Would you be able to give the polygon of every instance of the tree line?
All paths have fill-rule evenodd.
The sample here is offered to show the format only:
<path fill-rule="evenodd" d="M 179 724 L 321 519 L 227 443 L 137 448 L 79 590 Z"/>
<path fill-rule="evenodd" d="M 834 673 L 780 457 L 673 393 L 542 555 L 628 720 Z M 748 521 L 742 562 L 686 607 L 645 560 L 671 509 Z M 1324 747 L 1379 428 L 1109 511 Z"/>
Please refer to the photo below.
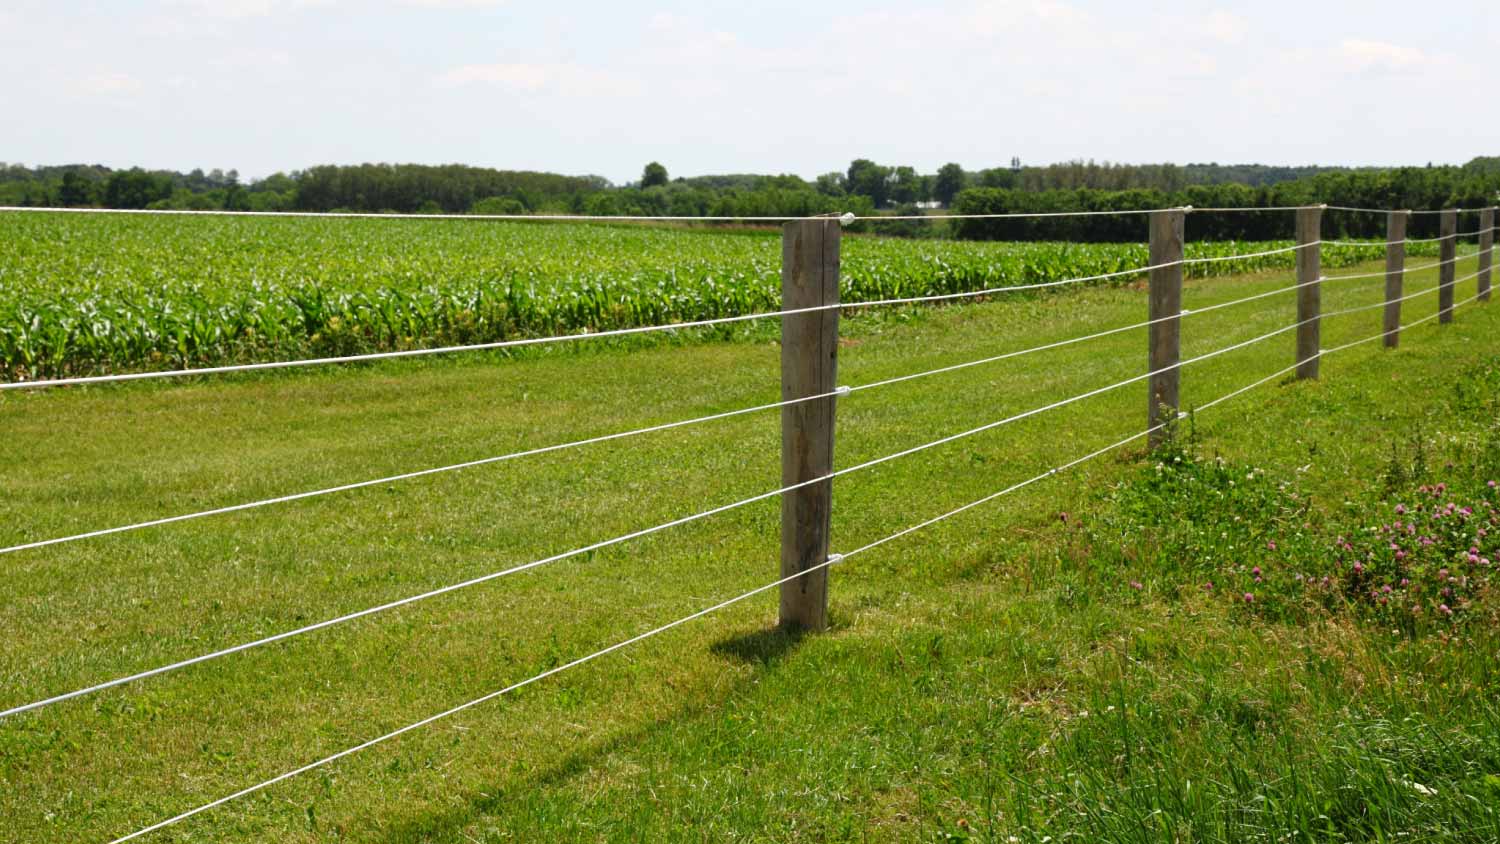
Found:
<path fill-rule="evenodd" d="M 1324 202 L 1377 208 L 1406 207 L 1423 209 L 1494 204 L 1500 185 L 1500 158 L 1477 158 L 1462 167 L 1370 168 L 1278 167 L 1262 165 L 1164 164 L 1133 165 L 1076 161 L 1031 168 L 1012 158 L 1010 165 L 971 171 L 951 162 L 930 173 L 860 158 L 846 168 L 808 180 L 795 175 L 728 174 L 674 179 L 660 162 L 648 163 L 637 181 L 618 186 L 599 176 L 577 176 L 454 165 L 377 164 L 324 165 L 243 182 L 235 170 L 114 170 L 93 164 L 38 168 L 0 164 L 0 205 L 255 211 L 636 215 L 699 217 L 799 216 L 850 211 L 864 216 L 890 210 L 908 216 L 942 206 L 964 214 L 1129 210 L 1174 206 L 1253 208 Z M 943 234 L 972 239 L 1060 239 L 1099 241 L 1140 239 L 1141 223 L 1130 216 L 959 221 L 949 226 L 887 224 L 881 231 L 896 234 Z M 1287 215 L 1198 213 L 1189 218 L 1190 237 L 1268 239 L 1291 236 Z M 1330 213 L 1330 236 L 1379 236 L 1382 220 Z M 1414 219 L 1413 236 L 1425 236 L 1435 220 Z"/>
<path fill-rule="evenodd" d="M 1259 187 L 1242 184 L 1190 185 L 1177 190 L 1104 190 L 1090 189 L 1029 191 L 1017 188 L 970 188 L 959 193 L 951 209 L 956 214 L 974 215 L 1077 211 L 1122 211 L 1174 207 L 1254 209 L 1321 204 L 1359 208 L 1430 210 L 1488 207 L 1500 204 L 1500 158 L 1477 158 L 1462 166 L 1411 167 L 1382 170 L 1351 170 L 1329 171 Z M 952 236 L 967 239 L 1014 240 L 1064 240 L 1103 242 L 1142 241 L 1146 226 L 1138 214 L 1063 217 L 1027 217 L 953 220 Z M 1195 211 L 1187 216 L 1187 236 L 1191 239 L 1273 240 L 1293 237 L 1294 216 L 1284 212 L 1229 212 Z M 1331 210 L 1324 214 L 1323 235 L 1329 238 L 1384 238 L 1387 220 L 1384 215 Z M 1414 238 L 1438 235 L 1438 215 L 1415 215 L 1409 220 L 1408 235 Z M 1475 230 L 1477 221 L 1460 222 L 1460 231 Z"/>

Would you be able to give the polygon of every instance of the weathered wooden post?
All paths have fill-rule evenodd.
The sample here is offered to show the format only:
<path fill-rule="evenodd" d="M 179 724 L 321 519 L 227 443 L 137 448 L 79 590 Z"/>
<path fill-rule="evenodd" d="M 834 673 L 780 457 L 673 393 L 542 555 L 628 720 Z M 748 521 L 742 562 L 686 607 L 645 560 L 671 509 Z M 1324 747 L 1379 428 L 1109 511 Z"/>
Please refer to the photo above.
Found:
<path fill-rule="evenodd" d="M 1297 306 L 1297 363 L 1296 376 L 1300 379 L 1316 379 L 1319 374 L 1321 332 L 1321 258 L 1320 254 L 1322 205 L 1297 209 L 1296 215 L 1296 264 L 1298 287 Z"/>
<path fill-rule="evenodd" d="M 1175 418 L 1179 408 L 1180 385 L 1180 321 L 1182 291 L 1185 223 L 1186 212 L 1182 209 L 1154 211 L 1150 216 L 1149 247 L 1149 263 L 1152 267 L 1149 278 L 1149 309 L 1148 372 L 1155 373 L 1148 378 L 1148 443 L 1155 448 L 1169 433 L 1158 426 Z"/>
<path fill-rule="evenodd" d="M 1439 323 L 1452 323 L 1455 295 L 1457 211 L 1451 209 L 1440 212 L 1440 231 L 1439 304 Z"/>
<path fill-rule="evenodd" d="M 1490 297 L 1495 219 L 1495 208 L 1486 208 L 1481 211 L 1480 220 L 1477 295 L 1479 301 L 1488 301 Z"/>
<path fill-rule="evenodd" d="M 840 224 L 837 219 L 788 221 L 783 228 L 783 310 L 812 308 L 839 304 Z M 782 316 L 782 401 L 832 393 L 836 388 L 839 308 L 829 308 Z M 835 396 L 782 406 L 782 482 L 785 487 L 825 477 L 833 471 Z M 826 562 L 829 552 L 832 482 L 830 478 L 789 491 L 782 496 L 781 576 L 786 579 Z M 819 631 L 827 627 L 828 566 L 784 583 L 780 588 L 779 621 L 784 629 Z"/>
<path fill-rule="evenodd" d="M 1384 345 L 1388 348 L 1397 348 L 1399 341 L 1403 290 L 1406 234 L 1409 211 L 1391 211 L 1388 216 L 1386 258 L 1384 327 Z"/>

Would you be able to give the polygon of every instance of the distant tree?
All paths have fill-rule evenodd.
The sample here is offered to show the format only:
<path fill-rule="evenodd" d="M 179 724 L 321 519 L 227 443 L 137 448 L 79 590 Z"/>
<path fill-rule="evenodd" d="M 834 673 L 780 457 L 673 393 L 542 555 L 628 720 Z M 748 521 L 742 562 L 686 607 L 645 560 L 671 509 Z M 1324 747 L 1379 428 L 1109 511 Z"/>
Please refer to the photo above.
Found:
<path fill-rule="evenodd" d="M 248 202 L 250 210 L 260 212 L 280 211 L 287 210 L 293 207 L 293 192 L 284 194 L 269 190 L 251 192 L 248 196 Z"/>
<path fill-rule="evenodd" d="M 937 172 L 933 187 L 934 198 L 945 207 L 950 206 L 957 195 L 966 185 L 966 176 L 962 167 L 956 163 L 949 163 L 942 166 Z"/>
<path fill-rule="evenodd" d="M 653 161 L 644 167 L 641 183 L 641 187 L 646 188 L 666 185 L 669 181 L 669 175 L 667 169 L 660 163 Z"/>
<path fill-rule="evenodd" d="M 223 210 L 238 211 L 247 211 L 252 209 L 246 189 L 238 183 L 237 179 L 232 179 L 222 192 L 223 196 Z"/>
<path fill-rule="evenodd" d="M 75 170 L 69 170 L 63 174 L 58 195 L 58 202 L 65 207 L 79 207 L 91 205 L 95 200 L 95 194 L 94 185 Z"/>
<path fill-rule="evenodd" d="M 526 208 L 523 203 L 516 199 L 509 197 L 493 196 L 478 200 L 470 207 L 469 212 L 473 214 L 492 215 L 507 215 L 522 214 L 526 212 Z"/>
<path fill-rule="evenodd" d="M 888 196 L 893 202 L 903 205 L 909 205 L 920 200 L 921 180 L 913 167 L 907 166 L 898 166 L 889 172 L 888 181 L 889 185 Z"/>
<path fill-rule="evenodd" d="M 1008 189 L 1017 187 L 1018 177 L 1018 172 L 1013 170 L 1000 168 L 985 169 L 978 174 L 978 186 L 989 188 Z"/>
<path fill-rule="evenodd" d="M 891 174 L 890 168 L 880 166 L 868 159 L 857 159 L 850 163 L 846 178 L 846 186 L 849 193 L 868 197 L 876 208 L 884 206 L 889 198 L 890 194 L 889 178 Z"/>
<path fill-rule="evenodd" d="M 847 182 L 845 174 L 838 172 L 830 172 L 818 176 L 815 182 L 815 186 L 818 192 L 828 196 L 844 196 L 847 192 Z"/>
<path fill-rule="evenodd" d="M 143 209 L 155 202 L 167 200 L 172 196 L 171 180 L 167 177 L 160 177 L 137 168 L 126 171 L 115 171 L 105 183 L 105 205 L 110 208 Z"/>

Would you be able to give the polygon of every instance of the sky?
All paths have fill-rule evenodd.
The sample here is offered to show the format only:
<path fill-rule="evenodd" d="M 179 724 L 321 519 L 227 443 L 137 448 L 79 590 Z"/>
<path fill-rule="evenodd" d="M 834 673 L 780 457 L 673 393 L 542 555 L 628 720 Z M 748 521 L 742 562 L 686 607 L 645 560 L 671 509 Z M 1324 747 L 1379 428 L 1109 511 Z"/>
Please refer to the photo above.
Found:
<path fill-rule="evenodd" d="M 248 178 L 325 163 L 395 162 L 450 163 L 604 176 L 617 183 L 638 179 L 645 162 L 658 159 L 675 176 L 746 172 L 818 175 L 862 157 L 930 172 L 952 160 L 969 168 L 1071 160 L 1354 165 L 1453 163 L 1500 152 L 1500 6 L 1475 0 L 1428 4 L 1318 0 L 1111 2 L 1045 0 L 621 3 L 514 0 L 5 0 L 0 6 L 0 161 L 33 164 L 98 163 L 114 167 L 237 169 Z"/>

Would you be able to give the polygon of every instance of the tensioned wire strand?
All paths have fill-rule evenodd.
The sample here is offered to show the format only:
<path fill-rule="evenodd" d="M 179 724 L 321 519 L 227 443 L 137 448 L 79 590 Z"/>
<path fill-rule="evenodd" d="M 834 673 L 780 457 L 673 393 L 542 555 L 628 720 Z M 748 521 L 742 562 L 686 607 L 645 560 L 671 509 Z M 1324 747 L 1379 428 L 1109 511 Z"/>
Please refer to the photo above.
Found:
<path fill-rule="evenodd" d="M 115 374 L 0 383 L 0 391 L 37 389 L 281 369 L 309 366 L 351 363 L 455 353 L 484 351 L 709 327 L 749 321 L 825 311 L 906 305 L 1015 293 L 1145 274 L 1158 269 L 1269 256 L 1318 246 L 1321 240 L 1287 247 L 1244 254 L 1183 259 L 1095 275 L 1029 284 L 986 288 L 975 291 L 830 304 L 674 323 L 473 344 L 294 360 Z"/>
<path fill-rule="evenodd" d="M 1177 208 L 1040 212 L 1012 212 L 993 214 L 873 215 L 858 215 L 851 212 L 830 212 L 821 214 L 793 216 L 736 216 L 631 215 L 483 214 L 379 213 L 371 212 L 343 213 L 294 211 L 251 211 L 164 209 L 130 209 L 0 206 L 0 212 L 142 215 L 314 218 L 343 219 L 512 221 L 577 222 L 696 222 L 794 222 L 811 220 L 860 221 L 963 219 L 1032 218 L 1119 216 L 1149 214 L 1164 211 L 1189 209 Z"/>
<path fill-rule="evenodd" d="M 716 326 L 747 321 L 826 311 L 923 303 L 1043 289 L 1142 274 L 1155 270 L 1180 265 L 1183 260 L 1101 274 L 1032 284 L 997 287 L 959 293 L 829 304 L 668 324 L 645 326 L 554 336 L 497 341 L 489 343 L 381 352 L 354 355 L 209 367 L 0 383 L 0 391 L 73 386 L 290 368 L 317 365 L 338 364 L 453 353 L 481 351 L 615 337 Z"/>
<path fill-rule="evenodd" d="M 1480 229 L 1469 232 L 1456 232 L 1450 235 L 1427 238 L 1405 238 L 1401 240 L 1393 241 L 1323 240 L 1324 244 L 1335 246 L 1363 248 L 1378 248 L 1404 244 L 1416 244 L 1429 243 L 1458 238 L 1477 237 L 1486 233 L 1496 231 L 1498 227 L 1492 227 L 1488 229 Z"/>
<path fill-rule="evenodd" d="M 789 485 L 734 502 L 534 561 L 514 566 L 298 628 L 17 706 L 0 711 L 0 718 L 8 717 L 242 652 L 442 595 L 556 562 L 606 548 L 781 495 L 810 485 L 824 482 L 1007 425 L 1171 371 L 1255 344 L 1295 329 L 1311 321 L 1305 320 L 1262 335 L 1111 384 L 910 448 L 828 473 L 820 477 Z"/>
<path fill-rule="evenodd" d="M 1174 319 L 1226 308 L 1300 289 L 1324 279 L 1319 279 L 1194 309 L 1183 309 L 1179 315 L 1171 315 L 1027 348 L 919 372 L 841 388 L 826 393 L 754 406 L 562 443 L 302 492 L 46 539 L 0 547 L 0 555 L 106 536 L 213 516 L 233 513 L 461 470 L 724 419 L 904 382 L 1006 360 L 1131 331 Z"/>
<path fill-rule="evenodd" d="M 619 650 L 841 562 L 847 559 L 955 516 L 1126 445 L 1164 427 L 1162 423 L 991 494 L 842 554 L 832 554 L 823 561 L 800 572 L 779 579 L 527 678 L 523 680 L 264 781 L 232 793 L 113 840 L 110 844 L 122 844 L 264 789 L 467 710 L 539 681 Z M 1200 406 L 1199 410 L 1205 410 L 1229 400 L 1292 371 L 1304 362 L 1300 361 Z M 1322 351 L 1325 355 L 1383 337 L 1384 333 Z M 1434 315 L 1403 326 L 1408 328 L 1432 319 Z M 1460 304 L 1475 300 L 1476 295 Z"/>
<path fill-rule="evenodd" d="M 1391 304 L 1399 303 L 1429 295 L 1456 284 L 1475 278 L 1483 272 L 1477 271 L 1468 275 L 1456 278 L 1450 283 L 1440 283 L 1403 296 L 1366 305 L 1353 307 L 1322 313 L 1322 318 L 1330 318 L 1355 313 L 1383 308 Z"/>
<path fill-rule="evenodd" d="M 1192 207 L 1188 210 L 1193 212 L 1216 213 L 1251 212 L 1283 212 L 1303 210 L 1318 208 L 1325 208 L 1329 206 L 1315 204 L 1295 206 L 1214 207 Z"/>
<path fill-rule="evenodd" d="M 275 504 L 284 503 L 496 463 L 737 416 L 958 370 L 1095 339 L 1148 326 L 1178 317 L 1167 316 L 1155 319 L 1003 354 L 797 399 L 770 403 L 575 441 L 536 448 L 320 489 L 79 533 L 0 548 L 0 555 L 213 516 L 245 511 Z M 1377 277 L 1384 273 L 1326 277 L 1197 309 L 1182 309 L 1181 317 L 1232 306 L 1296 290 L 1318 282 Z M 1437 262 L 1411 271 L 1430 268 L 1448 262 Z"/>
<path fill-rule="evenodd" d="M 1452 211 L 1459 213 L 1475 213 L 1490 210 L 1496 210 L 1494 206 L 1467 208 L 1437 209 L 1378 209 L 1344 206 L 1328 205 L 1324 207 L 1328 210 L 1378 214 L 1405 213 L 1409 215 L 1423 215 L 1440 214 Z"/>
<path fill-rule="evenodd" d="M 1398 271 L 1404 274 L 1414 273 L 1436 268 L 1470 259 L 1483 257 L 1482 251 L 1460 255 L 1456 255 L 1452 258 L 1418 266 L 1404 266 Z M 1323 280 L 1332 281 L 1352 280 L 1369 278 L 1382 277 L 1390 274 L 1389 270 L 1381 270 L 1376 272 L 1325 276 Z"/>
<path fill-rule="evenodd" d="M 595 222 L 619 221 L 624 222 L 658 221 L 663 222 L 791 222 L 813 220 L 839 220 L 839 213 L 796 216 L 752 216 L 612 215 L 531 214 L 403 213 L 355 212 L 347 213 L 301 211 L 255 211 L 164 209 L 133 209 L 0 206 L 0 212 L 58 213 L 92 215 L 177 216 L 351 219 L 484 221 Z"/>
<path fill-rule="evenodd" d="M 93 215 L 183 216 L 405 220 L 580 222 L 790 222 L 817 220 L 844 222 L 866 222 L 962 219 L 1031 219 L 1141 215 L 1173 211 L 1211 213 L 1286 212 L 1316 208 L 1327 210 L 1380 214 L 1440 214 L 1450 210 L 1460 214 L 1494 210 L 1489 208 L 1423 209 L 1374 209 L 1322 204 L 1295 206 L 1217 207 L 1173 206 L 1159 208 L 1037 212 L 951 213 L 919 215 L 863 215 L 838 211 L 807 215 L 711 215 L 707 216 L 657 215 L 402 213 L 357 212 L 349 213 L 298 211 L 246 211 L 224 210 L 80 208 L 58 207 L 0 206 L 0 213 L 53 213 Z"/>

